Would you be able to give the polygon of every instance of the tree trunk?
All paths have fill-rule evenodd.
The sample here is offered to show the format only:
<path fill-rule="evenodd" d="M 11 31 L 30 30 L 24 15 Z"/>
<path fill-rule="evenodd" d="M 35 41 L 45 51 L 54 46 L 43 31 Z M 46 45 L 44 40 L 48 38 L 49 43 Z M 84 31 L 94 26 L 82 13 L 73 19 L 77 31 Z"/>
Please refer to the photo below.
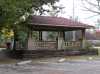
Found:
<path fill-rule="evenodd" d="M 16 43 L 17 35 L 15 29 L 14 32 L 14 39 L 13 50 L 16 50 Z"/>

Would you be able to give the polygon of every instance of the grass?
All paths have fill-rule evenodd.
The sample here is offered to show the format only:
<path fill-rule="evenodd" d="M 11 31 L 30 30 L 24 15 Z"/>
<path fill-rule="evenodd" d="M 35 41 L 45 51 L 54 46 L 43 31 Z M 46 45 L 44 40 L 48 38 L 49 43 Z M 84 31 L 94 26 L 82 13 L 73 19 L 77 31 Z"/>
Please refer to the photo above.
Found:
<path fill-rule="evenodd" d="M 87 56 L 83 55 L 85 56 L 71 56 L 59 57 L 55 57 L 47 58 L 43 58 L 31 59 L 33 62 L 33 63 L 36 62 L 58 62 L 58 60 L 60 60 L 62 58 L 66 59 L 65 60 L 65 61 L 69 61 L 80 60 L 88 60 L 86 61 L 91 60 L 89 61 L 96 60 L 100 60 L 100 56 Z M 10 59 L 0 59 L 0 64 L 14 64 L 20 61 L 21 61 L 23 60 Z"/>
<path fill-rule="evenodd" d="M 20 60 L 12 59 L 0 59 L 0 64 L 13 64 L 18 62 Z"/>
<path fill-rule="evenodd" d="M 100 56 L 89 56 L 86 55 L 82 56 L 67 56 L 65 57 L 67 61 L 68 60 L 100 60 Z"/>

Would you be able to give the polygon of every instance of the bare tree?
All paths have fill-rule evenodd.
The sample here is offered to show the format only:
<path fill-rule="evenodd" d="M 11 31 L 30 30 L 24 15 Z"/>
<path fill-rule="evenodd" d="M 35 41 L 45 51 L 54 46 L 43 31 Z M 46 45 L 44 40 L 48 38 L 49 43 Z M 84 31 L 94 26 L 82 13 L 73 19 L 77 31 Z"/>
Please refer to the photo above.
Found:
<path fill-rule="evenodd" d="M 100 14 L 100 0 L 81 0 L 85 11 L 89 11 L 95 13 Z"/>

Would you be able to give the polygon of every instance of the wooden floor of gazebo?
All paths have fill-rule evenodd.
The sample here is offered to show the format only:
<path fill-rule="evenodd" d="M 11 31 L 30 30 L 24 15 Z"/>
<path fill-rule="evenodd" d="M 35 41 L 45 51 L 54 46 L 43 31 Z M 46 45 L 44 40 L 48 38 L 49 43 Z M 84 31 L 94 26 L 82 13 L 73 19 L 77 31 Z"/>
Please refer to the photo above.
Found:
<path fill-rule="evenodd" d="M 41 49 L 43 50 L 20 50 L 12 51 L 8 54 L 11 54 L 9 56 L 13 58 L 20 59 L 26 59 L 39 58 L 43 58 L 48 57 L 46 58 L 51 57 L 62 57 L 71 56 L 75 56 L 88 55 L 98 55 L 98 50 L 94 49 L 89 49 L 91 50 L 87 49 L 73 49 L 59 50 L 47 50 Z"/>

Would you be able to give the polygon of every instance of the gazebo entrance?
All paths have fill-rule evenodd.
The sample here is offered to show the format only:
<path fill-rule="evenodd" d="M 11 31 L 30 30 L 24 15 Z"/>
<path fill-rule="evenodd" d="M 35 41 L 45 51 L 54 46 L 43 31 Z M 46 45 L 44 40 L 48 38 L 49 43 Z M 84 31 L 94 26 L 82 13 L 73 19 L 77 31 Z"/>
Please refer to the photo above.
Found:
<path fill-rule="evenodd" d="M 42 49 L 44 49 L 49 50 L 47 49 L 54 50 L 64 49 L 71 48 L 81 48 L 82 46 L 82 41 L 81 40 L 73 41 L 65 41 L 64 37 L 65 39 L 65 35 L 64 34 L 66 33 L 62 32 L 57 32 L 58 34 L 56 40 L 51 41 L 45 40 L 43 40 L 41 35 L 40 34 L 39 32 L 39 40 L 33 40 L 31 36 L 29 39 L 28 44 L 28 48 L 31 50 Z"/>

